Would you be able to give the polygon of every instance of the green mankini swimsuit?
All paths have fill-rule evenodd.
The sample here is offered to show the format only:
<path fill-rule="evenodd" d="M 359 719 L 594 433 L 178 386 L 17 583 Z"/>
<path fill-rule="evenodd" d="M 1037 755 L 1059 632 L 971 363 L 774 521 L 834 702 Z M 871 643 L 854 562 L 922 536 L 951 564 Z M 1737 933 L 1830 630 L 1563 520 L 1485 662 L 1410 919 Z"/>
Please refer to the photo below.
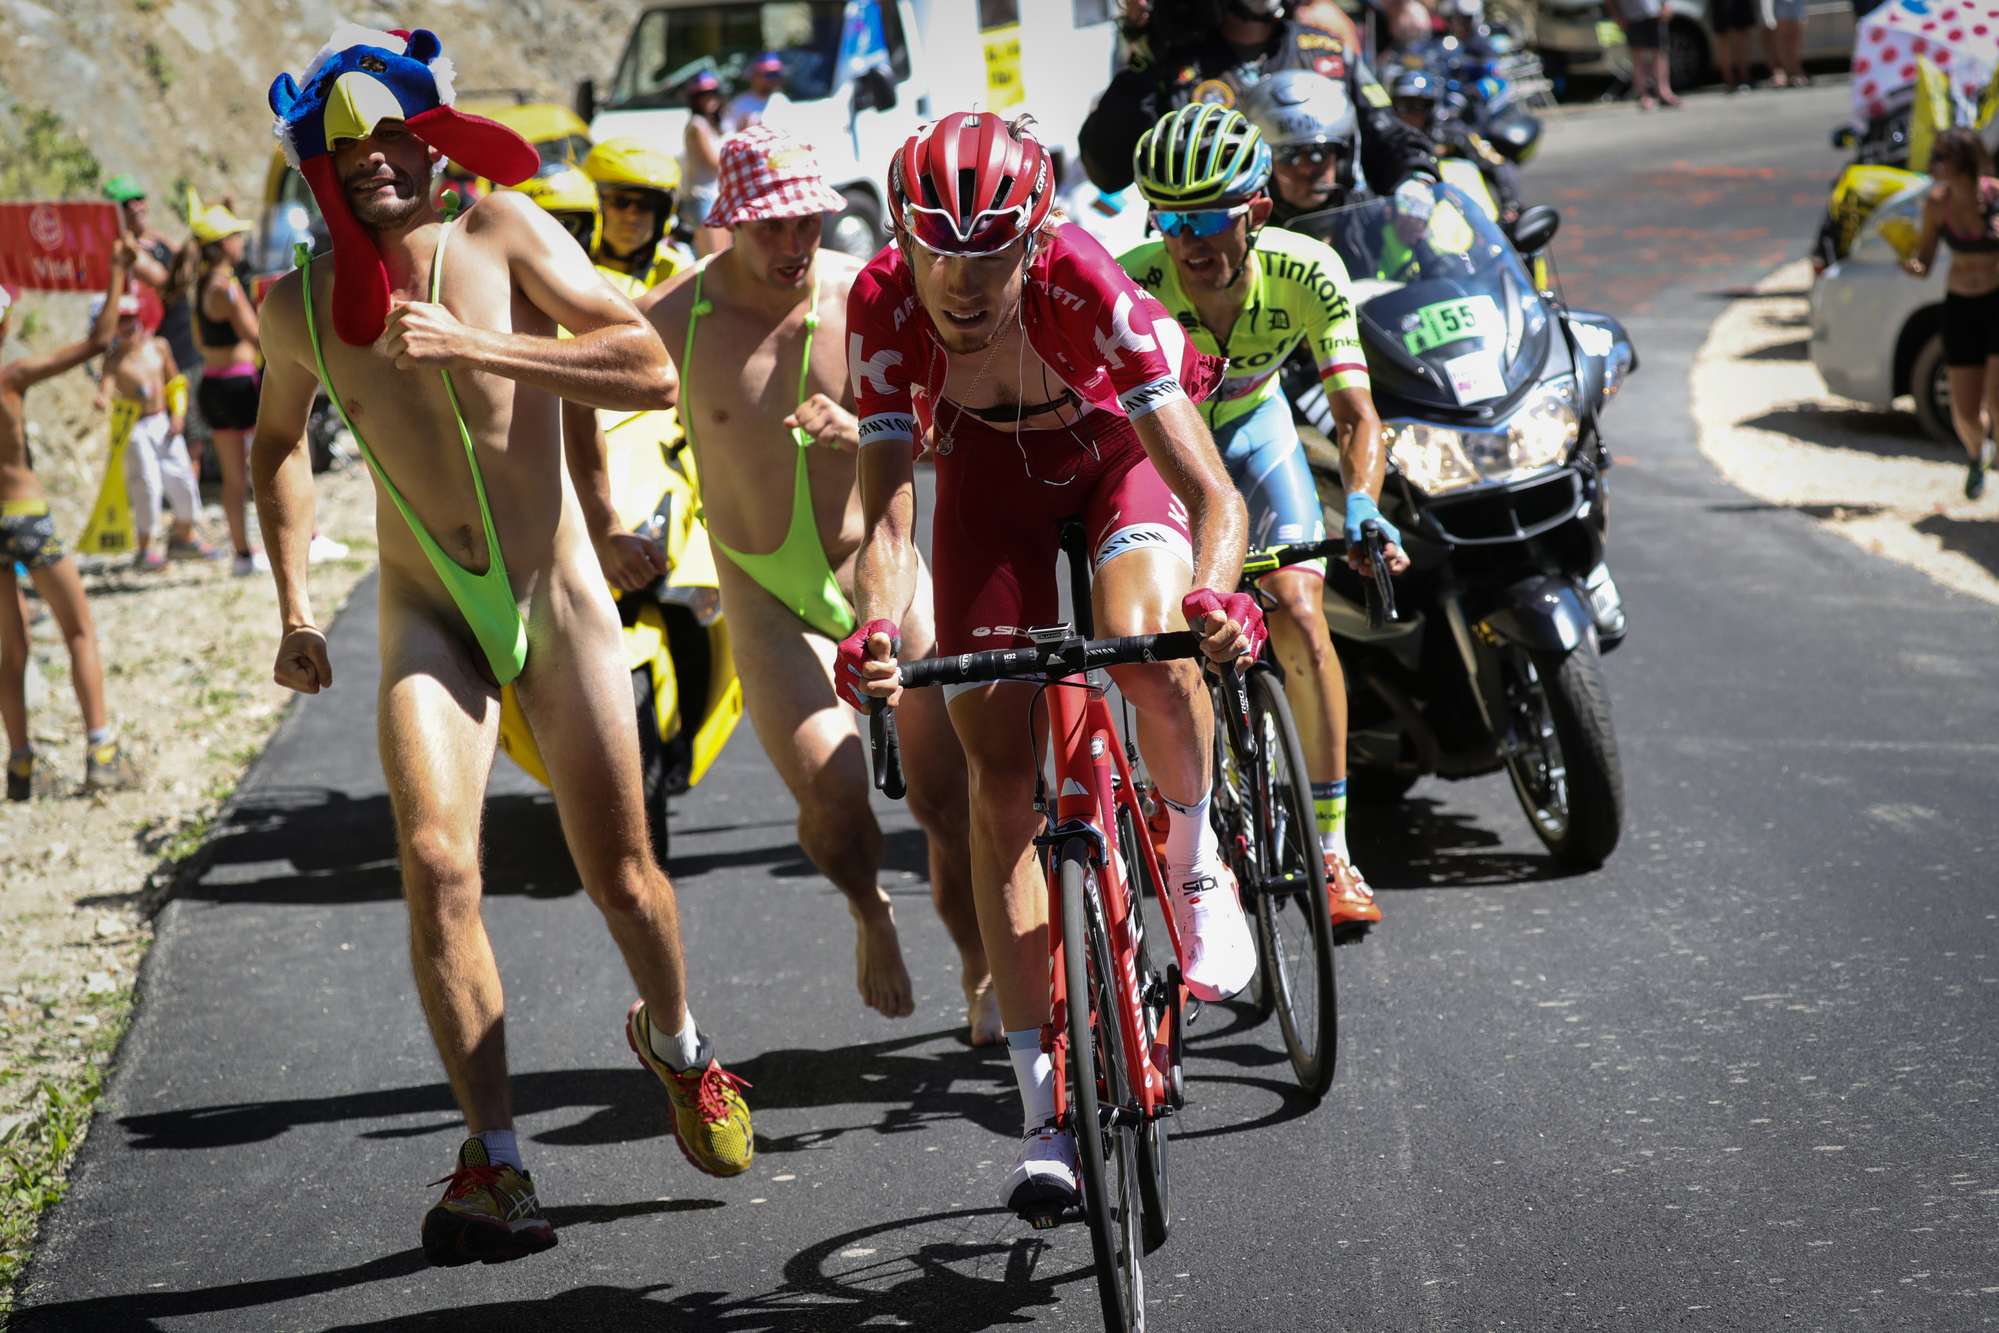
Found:
<path fill-rule="evenodd" d="M 752 578 L 813 629 L 839 642 L 857 626 L 856 618 L 825 555 L 813 510 L 806 454 L 815 441 L 800 428 L 791 429 L 798 448 L 790 525 L 780 548 L 764 555 L 735 551 L 709 533 L 709 540 Z M 683 375 L 690 375 L 696 321 L 715 307 L 700 294 L 711 255 L 697 265 L 682 366 Z M 807 386 L 813 336 L 818 324 L 818 278 L 813 274 L 813 306 L 803 320 L 806 334 L 797 395 L 802 404 Z M 691 410 L 683 412 L 683 430 L 692 439 Z"/>
<path fill-rule="evenodd" d="M 440 371 L 457 423 L 482 517 L 489 556 L 488 571 L 474 575 L 446 554 L 421 524 L 346 413 L 340 396 L 327 373 L 313 311 L 310 255 L 305 245 L 297 246 L 297 265 L 302 270 L 305 314 L 321 382 L 364 457 L 412 531 L 451 598 L 463 614 L 483 652 L 496 682 L 503 687 L 519 676 L 525 664 L 528 648 L 526 631 L 512 590 L 472 441 L 448 371 Z M 431 275 L 430 300 L 438 303 L 446 243 L 453 222 L 447 218 L 438 235 Z"/>

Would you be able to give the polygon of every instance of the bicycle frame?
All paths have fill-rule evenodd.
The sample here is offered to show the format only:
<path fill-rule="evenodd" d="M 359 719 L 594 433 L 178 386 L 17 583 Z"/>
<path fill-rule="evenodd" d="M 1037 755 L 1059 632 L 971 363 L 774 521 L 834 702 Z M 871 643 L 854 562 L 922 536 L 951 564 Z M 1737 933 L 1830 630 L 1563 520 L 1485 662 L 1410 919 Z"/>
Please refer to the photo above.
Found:
<path fill-rule="evenodd" d="M 1169 997 L 1156 1035 L 1148 1041 L 1135 958 L 1144 923 L 1135 917 L 1141 908 L 1119 845 L 1117 811 L 1121 805 L 1130 813 L 1135 831 L 1146 827 L 1128 762 L 1107 703 L 1083 676 L 1073 676 L 1049 683 L 1042 695 L 1048 713 L 1056 792 L 1052 815 L 1044 797 L 1036 802 L 1050 826 L 1034 843 L 1043 849 L 1042 862 L 1048 897 L 1051 970 L 1051 1019 L 1042 1032 L 1042 1048 L 1052 1056 L 1056 1106 L 1067 1108 L 1067 1006 L 1061 890 L 1057 864 L 1060 847 L 1076 837 L 1088 842 L 1115 960 L 1112 982 L 1125 1050 L 1145 1056 L 1130 1063 L 1135 1087 L 1104 1092 L 1119 1112 L 1153 1120 L 1176 1109 L 1167 1083 L 1177 1056 L 1187 988 L 1181 983 Z M 1166 883 L 1154 847 L 1141 831 L 1134 839 L 1155 885 Z M 1184 974 L 1180 941 L 1170 913 L 1163 915 Z"/>

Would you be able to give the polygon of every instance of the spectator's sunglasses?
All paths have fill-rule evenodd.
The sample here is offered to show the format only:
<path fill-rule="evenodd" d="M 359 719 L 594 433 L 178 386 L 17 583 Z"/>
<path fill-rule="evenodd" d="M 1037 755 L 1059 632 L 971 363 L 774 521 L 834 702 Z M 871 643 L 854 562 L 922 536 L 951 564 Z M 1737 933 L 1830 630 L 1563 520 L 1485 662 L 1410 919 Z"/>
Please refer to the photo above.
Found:
<path fill-rule="evenodd" d="M 1177 238 L 1185 234 L 1203 238 L 1215 236 L 1233 228 L 1236 219 L 1246 216 L 1250 211 L 1249 204 L 1240 204 L 1229 208 L 1176 211 L 1153 210 L 1149 216 L 1152 223 L 1164 236 Z"/>
<path fill-rule="evenodd" d="M 1273 155 L 1275 165 L 1282 167 L 1308 166 L 1316 170 L 1341 157 L 1341 152 L 1336 144 L 1313 144 L 1291 145 L 1277 149 Z"/>

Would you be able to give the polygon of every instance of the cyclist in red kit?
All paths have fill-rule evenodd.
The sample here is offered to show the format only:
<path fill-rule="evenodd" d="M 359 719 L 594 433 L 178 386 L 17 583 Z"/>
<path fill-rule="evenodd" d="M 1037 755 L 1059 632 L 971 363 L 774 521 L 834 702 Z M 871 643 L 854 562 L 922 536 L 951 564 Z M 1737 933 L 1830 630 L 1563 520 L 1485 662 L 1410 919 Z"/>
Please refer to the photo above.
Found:
<path fill-rule="evenodd" d="M 1053 214 L 1050 161 L 1023 121 L 959 112 L 925 127 L 899 151 L 889 170 L 894 241 L 861 272 L 848 299 L 848 355 L 858 405 L 864 532 L 856 577 L 859 629 L 843 643 L 835 674 L 843 697 L 864 708 L 870 695 L 896 700 L 894 628 L 916 588 L 913 459 L 928 452 L 938 467 L 933 562 L 939 655 L 1013 646 L 1059 615 L 1056 564 L 1060 520 L 1081 518 L 1094 570 L 1094 619 L 1100 637 L 1155 633 L 1192 625 L 1215 663 L 1252 655 L 1263 642 L 1263 621 L 1251 598 L 1235 593 L 1247 533 L 1245 508 L 1194 405 L 1219 379 L 1221 362 L 1193 351 L 1179 326 L 1089 235 Z M 1037 767 L 1030 713 L 1035 685 L 1002 682 L 946 689 L 970 769 L 974 895 L 1025 1112 L 1025 1140 L 1001 1196 L 1016 1211 L 1077 1198 L 1075 1142 L 1056 1122 L 1050 1057 L 1040 1047 L 1048 1015 L 1046 893 L 1032 841 L 1042 822 L 1031 806 Z M 1137 713 L 1137 739 L 1151 777 L 1171 813 L 1165 851 L 1169 902 L 1187 952 L 1186 982 L 1204 1000 L 1229 996 L 1248 982 L 1256 957 L 1236 891 L 1208 818 L 1213 717 L 1195 662 L 1114 668 L 1116 682 Z"/>

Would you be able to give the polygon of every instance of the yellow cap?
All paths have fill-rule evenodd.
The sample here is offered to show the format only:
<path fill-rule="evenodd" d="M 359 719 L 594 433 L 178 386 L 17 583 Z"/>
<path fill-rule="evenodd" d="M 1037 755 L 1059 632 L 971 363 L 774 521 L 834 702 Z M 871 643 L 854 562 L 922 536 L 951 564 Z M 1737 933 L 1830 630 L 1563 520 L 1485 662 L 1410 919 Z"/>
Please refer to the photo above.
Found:
<path fill-rule="evenodd" d="M 575 168 L 565 168 L 532 178 L 511 189 L 527 196 L 564 226 L 588 252 L 594 252 L 601 230 L 601 218 L 596 188 L 589 178 Z"/>
<path fill-rule="evenodd" d="M 608 140 L 594 146 L 581 164 L 583 173 L 599 185 L 627 185 L 677 193 L 681 183 L 680 169 L 675 159 L 643 139 L 627 136 Z"/>

